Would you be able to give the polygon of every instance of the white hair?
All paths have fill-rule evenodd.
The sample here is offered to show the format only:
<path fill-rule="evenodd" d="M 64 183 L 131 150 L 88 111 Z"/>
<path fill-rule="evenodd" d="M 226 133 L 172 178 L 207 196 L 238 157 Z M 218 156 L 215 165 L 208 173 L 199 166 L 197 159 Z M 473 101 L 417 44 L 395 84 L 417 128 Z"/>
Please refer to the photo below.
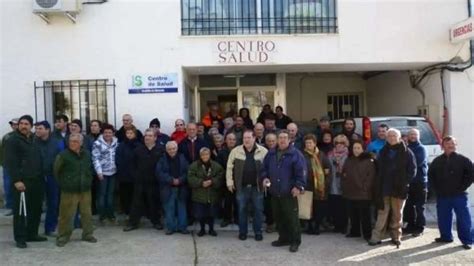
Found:
<path fill-rule="evenodd" d="M 69 136 L 69 142 L 72 139 L 76 139 L 80 141 L 81 145 L 83 143 L 83 139 L 84 139 L 83 135 L 79 133 L 71 133 Z"/>
<path fill-rule="evenodd" d="M 392 133 L 396 134 L 398 139 L 402 138 L 401 137 L 401 133 L 400 130 L 399 130 L 395 128 L 391 128 L 387 130 L 387 135 L 391 133 Z"/>
<path fill-rule="evenodd" d="M 165 146 L 166 148 L 167 151 L 169 148 L 176 147 L 177 149 L 178 145 L 176 141 L 168 141 Z"/>

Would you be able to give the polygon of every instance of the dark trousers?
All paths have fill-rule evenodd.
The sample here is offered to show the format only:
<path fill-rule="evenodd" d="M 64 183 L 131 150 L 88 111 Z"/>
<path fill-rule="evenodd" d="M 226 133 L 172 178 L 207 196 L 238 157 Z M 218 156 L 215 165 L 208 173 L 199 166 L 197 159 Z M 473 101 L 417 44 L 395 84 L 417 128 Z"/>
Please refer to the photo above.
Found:
<path fill-rule="evenodd" d="M 297 244 L 297 245 L 301 244 L 301 232 L 300 223 L 298 215 L 298 203 L 297 198 L 290 196 L 280 197 L 272 196 L 272 204 L 273 216 L 277 225 L 277 229 L 279 236 L 279 241 L 284 243 Z"/>
<path fill-rule="evenodd" d="M 272 199 L 271 195 L 267 192 L 266 196 L 264 198 L 264 207 L 265 223 L 270 226 L 274 224 L 274 221 L 272 207 Z"/>
<path fill-rule="evenodd" d="M 437 201 L 437 209 L 438 225 L 440 233 L 441 238 L 445 240 L 453 240 L 452 228 L 453 210 L 457 218 L 456 219 L 457 231 L 458 237 L 463 244 L 467 244 L 469 245 L 473 243 L 473 237 L 471 233 L 472 222 L 468 203 L 467 194 L 462 194 L 457 196 L 443 197 L 438 196 Z"/>
<path fill-rule="evenodd" d="M 309 221 L 308 228 L 309 233 L 319 233 L 320 231 L 320 227 L 324 218 L 327 217 L 328 213 L 328 201 L 326 200 L 313 200 L 313 209 L 312 214 L 313 212 L 312 219 Z"/>
<path fill-rule="evenodd" d="M 370 239 L 371 237 L 372 226 L 371 225 L 371 200 L 348 200 L 348 209 L 350 220 L 350 234 L 354 236 L 361 236 L 361 228 L 362 230 L 362 236 L 366 239 Z"/>
<path fill-rule="evenodd" d="M 426 184 L 420 183 L 413 183 L 415 184 L 410 184 L 408 196 L 403 212 L 403 217 L 405 222 L 407 222 L 407 229 L 412 230 L 419 232 L 423 232 L 426 223 L 425 214 L 424 216 L 425 205 L 427 198 L 427 193 Z"/>
<path fill-rule="evenodd" d="M 239 233 L 246 235 L 248 232 L 248 217 L 250 206 L 253 207 L 253 219 L 252 224 L 255 235 L 262 234 L 263 206 L 263 193 L 259 191 L 257 187 L 249 187 L 243 187 L 238 191 L 236 197 L 237 197 L 239 212 Z"/>
<path fill-rule="evenodd" d="M 59 191 L 59 187 L 54 177 L 52 176 L 45 176 L 45 185 L 46 207 L 46 213 L 44 225 L 45 233 L 51 233 L 55 231 L 58 224 L 59 208 L 59 197 L 60 199 Z"/>
<path fill-rule="evenodd" d="M 95 175 L 93 178 L 91 185 L 91 210 L 93 215 L 97 214 L 97 197 L 99 182 L 98 177 Z"/>
<path fill-rule="evenodd" d="M 41 218 L 43 198 L 44 198 L 44 182 L 42 178 L 38 177 L 37 179 L 31 180 L 24 180 L 23 182 L 26 188 L 25 194 L 26 206 L 26 218 L 23 213 L 21 217 L 19 214 L 20 200 L 20 192 L 14 187 L 14 183 L 12 181 L 11 189 L 13 200 L 13 224 L 14 240 L 17 242 L 25 242 L 37 236 Z"/>
<path fill-rule="evenodd" d="M 138 225 L 141 217 L 147 215 L 150 219 L 154 226 L 155 225 L 160 224 L 160 205 L 158 188 L 158 184 L 147 184 L 137 183 L 134 185 L 133 200 L 129 218 L 129 224 L 136 226 Z"/>
<path fill-rule="evenodd" d="M 229 222 L 234 222 L 234 223 L 238 222 L 238 209 L 237 205 L 236 194 L 235 193 L 231 193 L 226 187 L 225 189 L 223 203 L 223 210 L 222 215 L 223 213 L 223 219 Z"/>
<path fill-rule="evenodd" d="M 198 220 L 200 224 L 201 230 L 204 230 L 205 224 L 207 223 L 209 227 L 209 230 L 214 230 L 214 220 L 217 215 L 218 211 L 218 206 L 217 204 L 207 203 L 203 203 L 193 202 L 192 208 L 194 213 L 194 217 Z"/>
<path fill-rule="evenodd" d="M 346 233 L 347 229 L 348 220 L 347 207 L 347 200 L 345 199 L 340 195 L 329 195 L 328 198 L 330 214 L 332 218 L 335 232 Z"/>
<path fill-rule="evenodd" d="M 130 213 L 132 203 L 133 199 L 134 187 L 134 183 L 132 182 L 120 182 L 119 185 L 119 193 L 120 203 L 121 209 L 124 214 L 129 215 Z"/>

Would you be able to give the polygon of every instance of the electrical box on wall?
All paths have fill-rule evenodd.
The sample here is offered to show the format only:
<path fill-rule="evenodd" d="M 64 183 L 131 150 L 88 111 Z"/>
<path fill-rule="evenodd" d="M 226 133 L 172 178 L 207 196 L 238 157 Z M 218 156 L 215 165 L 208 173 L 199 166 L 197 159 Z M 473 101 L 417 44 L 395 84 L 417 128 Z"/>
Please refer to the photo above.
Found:
<path fill-rule="evenodd" d="M 82 0 L 33 0 L 33 13 L 46 13 L 44 14 L 53 13 L 64 13 L 66 12 L 76 14 L 80 12 L 82 8 Z"/>
<path fill-rule="evenodd" d="M 423 105 L 417 107 L 418 113 L 418 115 L 428 117 L 433 120 L 437 120 L 440 116 L 439 110 L 440 110 L 438 105 Z"/>

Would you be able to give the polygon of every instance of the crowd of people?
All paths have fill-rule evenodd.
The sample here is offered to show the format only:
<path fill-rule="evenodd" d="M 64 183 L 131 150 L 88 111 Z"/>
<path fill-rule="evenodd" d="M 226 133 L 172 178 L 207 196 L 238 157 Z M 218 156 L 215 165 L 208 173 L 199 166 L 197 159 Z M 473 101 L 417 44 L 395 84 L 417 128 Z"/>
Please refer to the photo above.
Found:
<path fill-rule="evenodd" d="M 158 118 L 152 119 L 143 133 L 134 126 L 132 116 L 128 114 L 122 116 L 122 126 L 117 130 L 111 125 L 94 119 L 85 130 L 80 119 L 69 120 L 64 114 L 56 116 L 53 130 L 48 121 L 33 122 L 33 118 L 28 115 L 9 121 L 13 130 L 2 138 L 2 157 L 5 198 L 5 207 L 12 210 L 14 239 L 18 248 L 27 248 L 27 242 L 48 240 L 46 236 L 55 237 L 57 246 L 61 247 L 67 244 L 74 228 L 82 228 L 82 241 L 96 242 L 92 217 L 97 214 L 101 225 L 116 224 L 116 211 L 128 216 L 123 232 L 139 229 L 141 217 L 149 219 L 156 230 L 165 230 L 166 236 L 176 233 L 189 234 L 188 225 L 199 223 L 198 236 L 217 236 L 215 221 L 221 219 L 220 227 L 238 224 L 238 239 L 246 241 L 249 231 L 248 226 L 251 221 L 254 240 L 262 241 L 264 233 L 278 232 L 278 239 L 270 244 L 277 247 L 288 246 L 291 253 L 299 250 L 302 232 L 313 235 L 331 231 L 350 237 L 361 237 L 371 245 L 381 244 L 387 230 L 393 244 L 400 247 L 402 234 L 422 235 L 426 224 L 424 212 L 429 181 L 437 196 L 437 208 L 440 237 L 434 240 L 439 243 L 452 242 L 452 211 L 456 214 L 458 236 L 466 250 L 472 246 L 471 222 L 466 191 L 473 182 L 473 164 L 468 158 L 456 152 L 456 138 L 445 135 L 441 144 L 445 152 L 436 158 L 428 168 L 428 153 L 420 140 L 420 133 L 415 127 L 409 130 L 406 143 L 402 138 L 399 130 L 382 124 L 378 127 L 377 138 L 367 145 L 357 133 L 354 119 L 346 118 L 341 132 L 333 132 L 327 115 L 321 118 L 315 132 L 300 132 L 297 125 L 277 106 L 274 113 L 270 105 L 265 105 L 255 124 L 250 117 L 248 108 L 244 108 L 228 117 L 221 116 L 216 105 L 212 105 L 200 123 L 187 123 L 182 119 L 175 120 L 175 131 L 168 136 L 161 131 L 161 124 Z M 298 197 L 311 192 L 310 219 L 300 220 Z M 44 204 L 45 208 L 44 237 L 38 233 Z"/>

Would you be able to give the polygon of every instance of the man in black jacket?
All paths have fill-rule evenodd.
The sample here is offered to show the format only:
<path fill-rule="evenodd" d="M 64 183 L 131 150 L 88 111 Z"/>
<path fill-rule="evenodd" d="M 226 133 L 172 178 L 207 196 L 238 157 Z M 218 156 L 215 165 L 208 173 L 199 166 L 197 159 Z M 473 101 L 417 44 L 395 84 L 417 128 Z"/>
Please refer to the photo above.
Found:
<path fill-rule="evenodd" d="M 115 132 L 115 136 L 117 137 L 119 143 L 125 140 L 126 138 L 126 129 L 128 129 L 132 127 L 133 125 L 133 119 L 131 115 L 129 114 L 124 114 L 122 117 L 122 122 L 123 124 L 121 128 Z M 136 132 L 137 139 L 141 142 L 143 142 L 143 136 L 140 130 L 137 129 L 137 134 Z"/>
<path fill-rule="evenodd" d="M 456 152 L 456 139 L 451 136 L 445 136 L 442 141 L 442 145 L 444 153 L 433 160 L 428 172 L 429 181 L 437 194 L 437 209 L 438 225 L 440 233 L 440 237 L 435 239 L 435 242 L 442 243 L 449 243 L 453 241 L 452 230 L 452 215 L 453 209 L 456 216 L 458 236 L 465 249 L 471 249 L 473 240 L 470 230 L 472 225 L 468 202 L 467 191 L 473 181 L 473 164 L 469 159 Z"/>
<path fill-rule="evenodd" d="M 155 175 L 156 166 L 159 160 L 164 155 L 164 150 L 156 145 L 156 137 L 154 129 L 146 129 L 144 139 L 144 145 L 140 144 L 134 151 L 134 168 L 133 172 L 135 181 L 134 188 L 133 199 L 128 226 L 124 228 L 125 232 L 137 229 L 141 216 L 148 215 L 155 229 L 162 230 L 163 228 L 160 217 L 159 186 L 157 177 Z"/>

